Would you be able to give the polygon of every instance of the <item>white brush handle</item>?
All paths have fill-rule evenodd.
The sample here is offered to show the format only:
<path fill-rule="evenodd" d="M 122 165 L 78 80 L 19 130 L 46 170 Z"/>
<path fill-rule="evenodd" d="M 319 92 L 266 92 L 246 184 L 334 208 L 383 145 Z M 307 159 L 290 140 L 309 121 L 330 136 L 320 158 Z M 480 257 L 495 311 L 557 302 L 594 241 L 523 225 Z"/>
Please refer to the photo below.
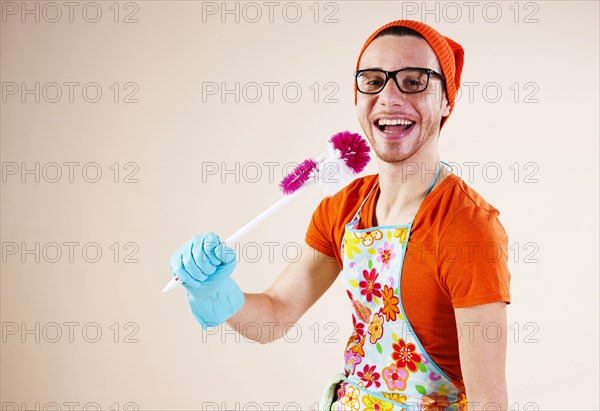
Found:
<path fill-rule="evenodd" d="M 311 184 L 308 182 L 301 187 L 293 193 L 289 195 L 283 197 L 271 206 L 241 228 L 224 241 L 224 242 L 229 244 L 234 243 L 238 240 L 244 235 L 281 208 L 289 202 L 308 186 Z"/>
<path fill-rule="evenodd" d="M 226 244 L 230 244 L 234 243 L 244 235 L 250 231 L 267 218 L 281 208 L 312 184 L 313 183 L 309 180 L 302 186 L 293 193 L 283 197 L 259 215 L 238 230 L 224 241 Z M 182 283 L 178 276 L 174 276 L 170 281 L 163 289 L 163 293 L 172 290 Z"/>

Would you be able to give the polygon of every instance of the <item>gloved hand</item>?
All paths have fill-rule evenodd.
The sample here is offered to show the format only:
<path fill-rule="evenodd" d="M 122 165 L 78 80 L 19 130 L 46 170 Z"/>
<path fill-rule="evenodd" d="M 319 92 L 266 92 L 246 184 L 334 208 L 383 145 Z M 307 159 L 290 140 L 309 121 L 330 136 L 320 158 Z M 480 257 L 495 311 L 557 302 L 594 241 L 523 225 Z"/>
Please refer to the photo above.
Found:
<path fill-rule="evenodd" d="M 193 315 L 204 329 L 222 324 L 242 307 L 244 303 L 244 295 L 231 276 L 236 264 L 235 251 L 220 241 L 219 237 L 212 233 L 204 235 L 196 235 L 177 250 L 172 256 L 170 266 L 173 275 L 179 277 L 187 291 L 188 299 Z"/>

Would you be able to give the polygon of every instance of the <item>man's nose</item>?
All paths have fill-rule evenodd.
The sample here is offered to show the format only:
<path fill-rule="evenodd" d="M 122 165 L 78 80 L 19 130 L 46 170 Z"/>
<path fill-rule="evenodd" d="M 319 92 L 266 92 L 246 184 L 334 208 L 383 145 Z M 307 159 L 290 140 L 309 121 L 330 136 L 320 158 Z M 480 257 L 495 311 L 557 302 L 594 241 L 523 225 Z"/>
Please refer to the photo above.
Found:
<path fill-rule="evenodd" d="M 406 93 L 402 92 L 399 88 L 394 78 L 390 77 L 387 83 L 383 89 L 379 94 L 379 100 L 382 104 L 391 105 L 400 105 L 404 103 L 406 99 Z"/>

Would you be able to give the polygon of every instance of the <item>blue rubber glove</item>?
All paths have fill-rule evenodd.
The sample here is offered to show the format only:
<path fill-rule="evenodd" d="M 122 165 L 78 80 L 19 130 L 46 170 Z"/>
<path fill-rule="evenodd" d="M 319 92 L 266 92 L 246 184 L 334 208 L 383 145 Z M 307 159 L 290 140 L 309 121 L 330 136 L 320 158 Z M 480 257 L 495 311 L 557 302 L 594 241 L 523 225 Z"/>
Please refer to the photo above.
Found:
<path fill-rule="evenodd" d="M 203 328 L 213 327 L 221 324 L 242 308 L 244 301 L 244 296 L 239 287 L 231 277 L 236 265 L 235 251 L 220 241 L 219 237 L 212 232 L 205 235 L 196 235 L 177 250 L 172 256 L 170 266 L 173 275 L 179 277 L 187 291 L 188 299 L 193 315 Z"/>

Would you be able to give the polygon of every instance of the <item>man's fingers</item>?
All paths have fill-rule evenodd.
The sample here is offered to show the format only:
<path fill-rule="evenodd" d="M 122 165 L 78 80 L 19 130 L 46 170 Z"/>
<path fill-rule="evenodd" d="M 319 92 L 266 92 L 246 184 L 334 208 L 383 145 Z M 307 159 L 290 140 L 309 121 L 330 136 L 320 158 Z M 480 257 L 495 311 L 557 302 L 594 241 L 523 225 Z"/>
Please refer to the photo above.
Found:
<path fill-rule="evenodd" d="M 235 261 L 236 256 L 235 252 L 232 248 L 227 246 L 225 243 L 220 243 L 214 250 L 215 255 L 219 260 L 222 264 L 229 264 Z"/>
<path fill-rule="evenodd" d="M 198 281 L 206 281 L 207 275 L 212 274 L 210 267 L 206 268 L 199 265 L 198 260 L 205 259 L 202 254 L 200 239 L 200 237 L 196 236 L 187 243 L 182 255 L 182 261 L 185 268 L 192 278 Z"/>
<path fill-rule="evenodd" d="M 182 282 L 188 283 L 193 281 L 193 279 L 190 275 L 186 270 L 182 261 L 182 257 L 185 252 L 186 247 L 187 243 L 186 243 L 177 250 L 172 256 L 170 262 L 170 268 L 173 275 L 179 277 Z"/>
<path fill-rule="evenodd" d="M 195 272 L 199 272 L 200 274 L 198 280 L 202 281 L 206 280 L 206 276 L 213 274 L 217 268 L 210 260 L 204 251 L 204 238 L 200 236 L 194 236 L 191 243 L 189 250 L 190 254 L 190 258 L 192 258 L 192 264 L 196 266 Z"/>
<path fill-rule="evenodd" d="M 216 256 L 215 252 L 215 248 L 217 248 L 221 242 L 218 236 L 212 232 L 207 234 L 204 238 L 203 246 L 203 250 L 210 263 L 214 266 L 221 265 L 222 261 Z"/>

